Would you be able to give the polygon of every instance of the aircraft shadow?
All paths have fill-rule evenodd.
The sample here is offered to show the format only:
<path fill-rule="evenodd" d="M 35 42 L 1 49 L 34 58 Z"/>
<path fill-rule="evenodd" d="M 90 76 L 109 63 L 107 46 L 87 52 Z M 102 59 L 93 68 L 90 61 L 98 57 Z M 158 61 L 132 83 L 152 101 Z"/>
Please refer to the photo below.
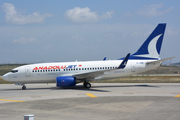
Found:
<path fill-rule="evenodd" d="M 69 89 L 73 90 L 77 90 L 90 91 L 105 92 L 109 92 L 111 91 L 101 90 L 96 89 L 90 88 L 92 89 L 84 88 L 83 84 L 82 86 L 68 87 L 63 87 L 65 88 L 59 87 L 54 87 L 40 88 L 28 88 L 28 85 L 26 90 L 22 90 L 21 87 L 16 89 L 1 89 L 0 91 L 15 91 L 13 90 L 18 91 L 23 91 L 38 90 L 49 90 L 47 89 L 52 90 L 69 90 Z"/>
<path fill-rule="evenodd" d="M 32 90 L 48 90 L 46 89 L 55 90 L 67 90 L 69 89 L 74 90 L 89 91 L 105 92 L 112 92 L 110 91 L 97 89 L 99 88 L 114 87 L 121 87 L 119 88 L 124 87 L 152 87 L 157 88 L 160 86 L 145 85 L 113 85 L 99 86 L 92 86 L 90 89 L 86 88 L 82 85 L 76 85 L 78 86 L 70 87 L 62 87 L 64 88 L 60 87 L 55 87 L 57 86 L 53 87 L 48 87 L 47 85 L 47 88 L 28 88 L 28 87 L 27 85 L 27 89 L 23 91 Z M 21 90 L 22 92 L 21 86 L 20 88 L 14 89 L 1 89 L 0 91 L 8 91 L 17 90 Z"/>
<path fill-rule="evenodd" d="M 26 90 L 22 90 L 24 91 L 31 90 L 42 90 L 45 89 L 43 90 L 48 89 L 53 89 L 52 87 L 50 88 L 46 87 L 48 88 L 28 88 L 28 86 Z M 21 90 L 22 92 L 21 86 L 20 88 L 14 89 L 1 89 L 0 91 L 8 91 L 17 90 Z M 54 87 L 55 90 L 56 87 Z"/>
<path fill-rule="evenodd" d="M 76 90 L 91 91 L 104 92 L 111 92 L 111 91 L 96 89 L 93 88 L 99 88 L 114 87 L 151 87 L 158 88 L 159 86 L 145 85 L 110 85 L 106 86 L 108 85 L 104 86 L 93 86 L 89 89 L 83 87 L 85 86 L 82 85 L 78 85 L 74 87 L 65 87 L 63 88 L 59 87 L 61 88 L 56 87 L 55 89 L 67 90 L 67 89 Z M 52 88 L 51 90 L 53 90 Z"/>
<path fill-rule="evenodd" d="M 105 90 L 93 89 L 93 87 L 89 88 L 91 89 L 86 88 L 82 85 L 77 85 L 79 86 L 71 87 L 62 87 L 64 88 L 60 87 L 56 87 L 55 89 L 50 89 L 53 90 L 57 89 L 62 90 L 69 90 L 67 89 L 76 90 L 87 91 L 91 91 L 104 92 L 112 92 L 110 91 Z"/>
<path fill-rule="evenodd" d="M 110 86 L 107 85 L 105 86 L 93 86 L 93 88 L 97 88 L 108 87 L 157 87 L 158 88 L 160 86 L 156 86 L 146 85 L 108 85 Z"/>

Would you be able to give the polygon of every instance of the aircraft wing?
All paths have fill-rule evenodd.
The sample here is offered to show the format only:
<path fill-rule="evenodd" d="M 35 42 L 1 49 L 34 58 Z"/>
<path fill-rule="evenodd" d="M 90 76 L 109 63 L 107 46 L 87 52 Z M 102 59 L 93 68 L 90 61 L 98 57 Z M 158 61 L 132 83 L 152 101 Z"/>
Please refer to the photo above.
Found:
<path fill-rule="evenodd" d="M 127 55 L 117 68 L 113 69 L 111 69 L 100 71 L 91 72 L 78 74 L 74 75 L 72 75 L 78 79 L 94 79 L 95 77 L 99 77 L 105 73 L 106 72 L 114 71 L 115 70 L 120 69 L 124 69 L 125 68 L 129 58 L 130 54 L 131 53 L 127 54 Z"/>
<path fill-rule="evenodd" d="M 146 64 L 148 65 L 152 64 L 161 63 L 164 61 L 169 60 L 173 58 L 174 58 L 176 57 L 172 57 L 164 59 L 151 62 L 147 62 Z"/>

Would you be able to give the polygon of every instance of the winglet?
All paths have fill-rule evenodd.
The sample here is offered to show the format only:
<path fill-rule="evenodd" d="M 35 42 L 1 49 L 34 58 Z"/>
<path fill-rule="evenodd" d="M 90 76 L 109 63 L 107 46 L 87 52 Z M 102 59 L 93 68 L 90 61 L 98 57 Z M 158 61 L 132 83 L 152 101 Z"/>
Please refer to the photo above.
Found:
<path fill-rule="evenodd" d="M 103 61 L 107 60 L 106 59 L 106 57 L 104 57 Z"/>
<path fill-rule="evenodd" d="M 130 54 L 129 52 L 127 55 L 118 67 L 117 69 L 121 69 L 125 68 L 129 58 Z"/>

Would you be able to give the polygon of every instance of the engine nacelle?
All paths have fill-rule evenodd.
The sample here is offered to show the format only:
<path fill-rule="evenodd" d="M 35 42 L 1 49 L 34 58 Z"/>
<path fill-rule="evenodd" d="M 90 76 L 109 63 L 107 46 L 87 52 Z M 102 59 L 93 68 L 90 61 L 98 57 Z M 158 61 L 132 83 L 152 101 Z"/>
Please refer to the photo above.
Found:
<path fill-rule="evenodd" d="M 58 87 L 62 87 L 75 86 L 76 84 L 76 78 L 75 77 L 65 76 L 60 76 L 62 77 L 57 77 L 56 80 L 56 86 Z"/>

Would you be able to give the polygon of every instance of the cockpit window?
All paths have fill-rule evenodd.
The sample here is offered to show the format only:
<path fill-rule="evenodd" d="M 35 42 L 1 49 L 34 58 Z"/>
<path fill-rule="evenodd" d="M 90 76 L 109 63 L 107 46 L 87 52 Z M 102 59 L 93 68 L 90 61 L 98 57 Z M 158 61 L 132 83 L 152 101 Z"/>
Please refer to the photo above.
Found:
<path fill-rule="evenodd" d="M 10 72 L 14 73 L 18 72 L 18 70 L 13 70 Z"/>

